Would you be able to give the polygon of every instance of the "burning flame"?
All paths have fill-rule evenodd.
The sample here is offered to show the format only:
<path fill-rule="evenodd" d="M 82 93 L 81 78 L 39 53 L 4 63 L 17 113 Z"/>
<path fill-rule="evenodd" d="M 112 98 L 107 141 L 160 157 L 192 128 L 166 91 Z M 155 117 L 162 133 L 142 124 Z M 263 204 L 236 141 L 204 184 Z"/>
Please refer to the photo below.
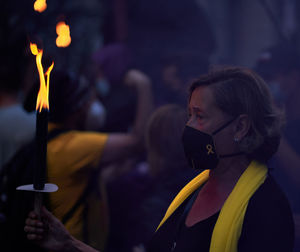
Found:
<path fill-rule="evenodd" d="M 36 0 L 34 4 L 34 10 L 41 13 L 41 12 L 45 11 L 47 7 L 46 0 Z"/>
<path fill-rule="evenodd" d="M 43 53 L 43 49 L 38 49 L 36 44 L 30 43 L 30 47 L 32 54 L 36 56 L 36 63 L 39 74 L 40 82 L 40 88 L 38 94 L 36 106 L 36 110 L 40 112 L 41 112 L 43 108 L 50 110 L 49 109 L 49 98 L 48 100 L 49 94 L 49 90 L 50 74 L 53 68 L 54 64 L 54 62 L 52 62 L 51 66 L 47 69 L 46 73 L 44 75 L 43 67 L 41 62 Z M 46 85 L 45 79 L 45 75 L 47 76 L 47 83 Z"/>
<path fill-rule="evenodd" d="M 56 40 L 56 45 L 59 47 L 68 47 L 70 44 L 71 43 L 70 30 L 69 26 L 64 22 L 59 22 L 56 27 L 56 32 L 58 36 Z"/>

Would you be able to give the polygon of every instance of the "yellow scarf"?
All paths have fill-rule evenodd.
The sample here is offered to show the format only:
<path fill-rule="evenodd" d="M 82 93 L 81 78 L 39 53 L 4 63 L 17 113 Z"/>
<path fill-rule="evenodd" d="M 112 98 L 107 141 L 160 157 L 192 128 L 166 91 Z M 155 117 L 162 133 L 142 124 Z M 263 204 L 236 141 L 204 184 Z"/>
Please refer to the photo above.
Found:
<path fill-rule="evenodd" d="M 210 247 L 210 252 L 236 252 L 244 218 L 248 203 L 251 197 L 254 193 L 264 182 L 267 176 L 267 168 L 265 165 L 255 161 L 252 161 L 248 167 L 241 176 L 237 183 L 225 202 L 221 210 L 213 231 Z M 160 223 L 156 231 L 161 227 L 161 226 L 184 201 L 187 197 L 208 180 L 209 176 L 209 170 L 205 170 L 186 185 L 178 194 L 170 205 L 164 217 Z"/>

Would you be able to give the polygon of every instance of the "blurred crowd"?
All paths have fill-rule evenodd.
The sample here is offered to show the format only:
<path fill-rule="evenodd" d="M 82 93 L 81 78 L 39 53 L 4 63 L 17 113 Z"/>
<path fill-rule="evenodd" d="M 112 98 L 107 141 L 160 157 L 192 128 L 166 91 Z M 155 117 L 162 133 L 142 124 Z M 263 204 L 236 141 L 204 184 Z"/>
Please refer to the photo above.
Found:
<path fill-rule="evenodd" d="M 62 221 L 74 206 L 78 206 L 64 222 L 71 234 L 95 247 L 109 252 L 120 251 L 141 251 L 143 246 L 151 237 L 173 196 L 192 178 L 197 174 L 186 162 L 181 144 L 181 134 L 188 116 L 186 110 L 188 84 L 190 80 L 205 72 L 209 67 L 209 57 L 215 48 L 209 25 L 201 13 L 180 17 L 191 22 L 198 16 L 202 27 L 198 27 L 206 37 L 199 36 L 190 44 L 182 40 L 179 44 L 171 43 L 168 51 L 163 54 L 160 46 L 176 36 L 175 31 L 186 29 L 176 25 L 177 15 L 161 16 L 162 20 L 141 18 L 145 23 L 134 23 L 150 30 L 160 26 L 156 31 L 158 39 L 155 43 L 153 38 L 138 37 L 138 31 L 131 39 L 142 45 L 137 52 L 125 43 L 117 42 L 104 45 L 92 54 L 81 69 L 76 73 L 61 69 L 54 69 L 50 79 L 50 101 L 49 132 L 59 128 L 65 130 L 48 143 L 47 164 L 48 180 L 58 185 L 60 191 L 50 194 L 50 210 Z M 278 152 L 270 164 L 273 174 L 285 192 L 293 209 L 296 231 L 296 240 L 295 251 L 300 249 L 300 135 L 297 131 L 300 127 L 300 98 L 300 57 L 297 49 L 290 44 L 283 43 L 267 48 L 261 53 L 254 68 L 269 85 L 279 110 L 286 114 L 286 123 Z M 30 54 L 26 33 L 20 29 L 13 29 L 5 39 L 1 35 L 0 48 L 0 170 L 9 162 L 20 148 L 34 140 L 36 123 L 35 103 L 39 81 L 34 56 Z M 153 63 L 147 61 L 149 51 L 142 48 L 156 47 L 157 62 Z M 45 69 L 51 60 L 51 55 L 44 54 Z M 4 34 L 10 24 L 4 22 L 1 28 Z M 192 28 L 185 33 L 196 34 Z"/>

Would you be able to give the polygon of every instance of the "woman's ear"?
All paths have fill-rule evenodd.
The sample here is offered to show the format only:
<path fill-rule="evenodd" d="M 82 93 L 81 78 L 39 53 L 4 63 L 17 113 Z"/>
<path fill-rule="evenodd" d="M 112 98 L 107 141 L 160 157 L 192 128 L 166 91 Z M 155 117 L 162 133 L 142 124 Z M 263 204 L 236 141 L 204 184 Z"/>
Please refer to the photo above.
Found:
<path fill-rule="evenodd" d="M 238 142 L 242 140 L 247 134 L 250 128 L 251 122 L 249 116 L 246 114 L 242 114 L 237 118 L 237 122 L 234 136 L 234 140 Z"/>

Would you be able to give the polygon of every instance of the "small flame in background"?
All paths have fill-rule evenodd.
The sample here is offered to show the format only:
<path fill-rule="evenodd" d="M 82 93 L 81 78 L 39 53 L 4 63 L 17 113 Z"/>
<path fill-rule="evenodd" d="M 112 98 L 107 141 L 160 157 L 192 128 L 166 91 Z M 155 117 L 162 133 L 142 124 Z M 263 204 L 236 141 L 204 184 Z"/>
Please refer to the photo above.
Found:
<path fill-rule="evenodd" d="M 49 67 L 44 75 L 43 67 L 41 62 L 43 53 L 43 49 L 38 49 L 36 44 L 32 43 L 30 43 L 30 47 L 32 54 L 36 56 L 36 63 L 39 74 L 40 82 L 40 88 L 38 94 L 36 106 L 36 110 L 40 112 L 41 112 L 43 108 L 50 110 L 49 109 L 49 98 L 48 100 L 49 94 L 49 90 L 50 74 L 53 68 L 54 64 L 54 62 L 53 61 L 50 67 Z M 45 78 L 45 74 L 47 77 L 47 84 L 46 86 Z"/>
<path fill-rule="evenodd" d="M 36 0 L 34 4 L 34 10 L 41 13 L 41 12 L 45 11 L 47 7 L 46 0 Z"/>
<path fill-rule="evenodd" d="M 59 22 L 56 27 L 56 32 L 58 36 L 56 40 L 56 43 L 57 47 L 68 47 L 70 44 L 71 43 L 70 30 L 69 26 L 64 22 Z"/>

